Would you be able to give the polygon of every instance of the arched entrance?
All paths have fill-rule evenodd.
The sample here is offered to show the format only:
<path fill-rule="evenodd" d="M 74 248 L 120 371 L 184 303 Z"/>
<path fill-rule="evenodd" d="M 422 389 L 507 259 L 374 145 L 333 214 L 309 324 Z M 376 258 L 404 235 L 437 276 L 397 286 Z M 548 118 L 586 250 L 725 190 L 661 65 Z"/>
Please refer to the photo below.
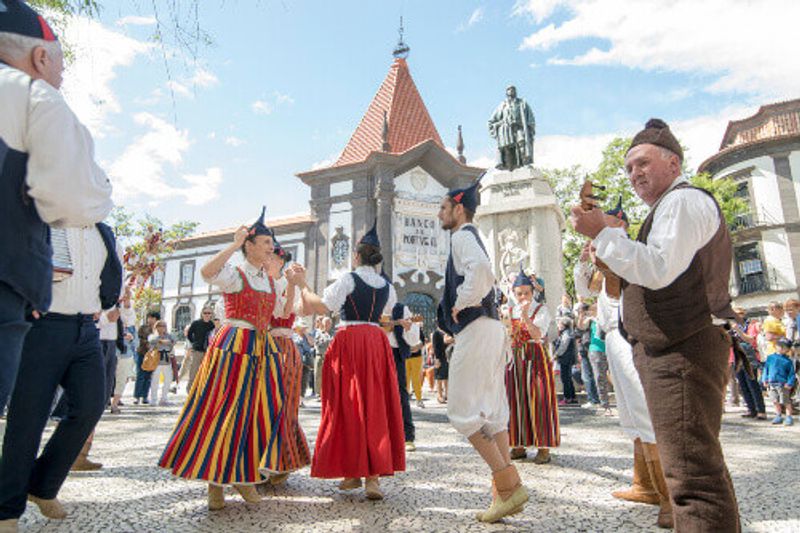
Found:
<path fill-rule="evenodd" d="M 406 295 L 405 302 L 407 306 L 411 309 L 412 313 L 421 315 L 424 319 L 423 329 L 427 337 L 436 327 L 437 316 L 436 313 L 437 304 L 432 296 L 424 293 L 416 292 L 411 292 Z"/>

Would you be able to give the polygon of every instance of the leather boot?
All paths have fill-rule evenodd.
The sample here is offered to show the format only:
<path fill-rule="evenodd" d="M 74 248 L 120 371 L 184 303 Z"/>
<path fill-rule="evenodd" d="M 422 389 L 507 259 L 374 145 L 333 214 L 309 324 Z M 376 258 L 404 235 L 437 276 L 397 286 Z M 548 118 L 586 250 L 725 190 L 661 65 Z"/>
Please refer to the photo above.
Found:
<path fill-rule="evenodd" d="M 362 486 L 362 482 L 361 478 L 345 478 L 339 483 L 338 488 L 341 490 L 352 490 L 360 488 Z"/>
<path fill-rule="evenodd" d="M 365 487 L 365 494 L 368 500 L 382 500 L 384 496 L 381 490 L 380 491 L 379 478 L 377 477 L 366 478 Z"/>
<path fill-rule="evenodd" d="M 242 497 L 247 503 L 259 503 L 262 499 L 255 486 L 253 485 L 233 485 L 233 487 Z"/>
<path fill-rule="evenodd" d="M 208 484 L 208 509 L 212 511 L 220 510 L 224 508 L 225 504 L 223 487 L 219 485 Z"/>
<path fill-rule="evenodd" d="M 659 456 L 656 444 L 649 444 L 643 443 L 643 449 L 646 463 L 653 486 L 659 497 L 659 505 L 660 507 L 657 522 L 657 527 L 665 529 L 670 529 L 674 528 L 674 523 L 670 498 Z"/>
<path fill-rule="evenodd" d="M 510 465 L 505 468 L 493 474 L 494 485 L 497 494 L 488 510 L 480 515 L 479 519 L 483 522 L 492 523 L 496 522 L 506 516 L 520 512 L 529 498 L 527 491 L 522 484 L 517 470 L 514 465 Z"/>
<path fill-rule="evenodd" d="M 92 471 L 102 469 L 102 463 L 95 462 L 88 459 L 88 455 L 92 445 L 94 433 L 92 433 L 84 444 L 84 446 L 70 469 L 72 471 Z"/>
<path fill-rule="evenodd" d="M 658 494 L 655 490 L 652 483 L 645 459 L 641 440 L 637 438 L 634 442 L 634 454 L 633 477 L 632 485 L 629 489 L 612 492 L 612 496 L 616 498 L 633 502 L 646 504 L 659 505 L 660 501 Z"/>
<path fill-rule="evenodd" d="M 510 458 L 513 460 L 517 460 L 524 459 L 528 456 L 525 447 L 515 447 L 510 450 Z"/>

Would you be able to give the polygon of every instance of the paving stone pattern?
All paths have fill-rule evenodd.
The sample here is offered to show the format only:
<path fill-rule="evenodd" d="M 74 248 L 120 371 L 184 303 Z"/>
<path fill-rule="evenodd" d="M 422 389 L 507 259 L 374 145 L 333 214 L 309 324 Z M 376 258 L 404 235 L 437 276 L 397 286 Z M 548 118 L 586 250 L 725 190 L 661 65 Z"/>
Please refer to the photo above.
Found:
<path fill-rule="evenodd" d="M 418 451 L 408 454 L 408 471 L 381 482 L 387 499 L 381 502 L 366 502 L 362 492 L 344 493 L 337 490 L 335 481 L 311 479 L 307 469 L 291 476 L 284 486 L 272 489 L 260 504 L 247 504 L 226 488 L 227 508 L 218 512 L 207 511 L 205 484 L 177 479 L 155 466 L 185 396 L 173 396 L 173 406 L 125 406 L 119 415 L 105 414 L 98 428 L 91 457 L 104 463 L 104 468 L 96 472 L 71 474 L 59 496 L 71 515 L 64 521 L 47 520 L 30 506 L 21 520 L 22 532 L 235 532 L 276 531 L 295 532 L 322 531 L 382 532 L 387 531 L 438 532 L 494 532 L 655 531 L 656 507 L 617 501 L 609 493 L 630 483 L 632 472 L 631 445 L 619 430 L 617 419 L 574 407 L 561 410 L 562 446 L 554 451 L 552 464 L 516 463 L 532 497 L 524 512 L 500 524 L 488 525 L 477 522 L 473 514 L 489 505 L 490 477 L 476 453 L 447 423 L 445 408 L 426 393 L 427 408 L 412 407 L 417 427 Z M 741 419 L 739 410 L 726 414 L 721 438 L 736 487 L 745 531 L 774 532 L 800 531 L 800 429 Z M 307 407 L 301 410 L 301 422 L 311 442 L 319 423 L 319 402 L 306 400 Z"/>

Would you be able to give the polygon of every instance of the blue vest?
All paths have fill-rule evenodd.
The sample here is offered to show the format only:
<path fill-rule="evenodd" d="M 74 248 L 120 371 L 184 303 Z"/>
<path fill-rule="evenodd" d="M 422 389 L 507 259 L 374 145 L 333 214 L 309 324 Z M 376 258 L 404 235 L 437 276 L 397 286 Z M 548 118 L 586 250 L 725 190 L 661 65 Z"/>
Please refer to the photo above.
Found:
<path fill-rule="evenodd" d="M 104 311 L 117 305 L 120 295 L 120 291 L 122 283 L 122 266 L 117 253 L 115 237 L 112 228 L 103 223 L 97 223 L 96 226 L 102 238 L 107 251 L 107 256 L 100 277 L 100 296 L 101 306 Z"/>
<path fill-rule="evenodd" d="M 438 323 L 441 329 L 451 335 L 455 335 L 461 331 L 469 324 L 478 318 L 484 316 L 494 319 L 499 319 L 496 291 L 493 287 L 482 300 L 480 305 L 461 310 L 458 315 L 458 322 L 453 322 L 452 311 L 457 298 L 457 289 L 464 281 L 464 277 L 457 274 L 453 260 L 451 243 L 451 250 L 446 269 L 444 293 L 437 310 Z M 473 234 L 485 254 L 486 250 L 475 227 L 469 225 L 461 228 Z"/>
<path fill-rule="evenodd" d="M 49 226 L 42 221 L 37 212 L 33 200 L 28 196 L 26 182 L 28 154 L 12 149 L 0 138 L 0 250 L 0 282 L 5 283 L 26 300 L 33 310 L 46 311 L 51 303 L 53 278 L 52 267 L 52 251 Z"/>
<path fill-rule="evenodd" d="M 387 282 L 382 288 L 374 288 L 365 282 L 356 274 L 351 272 L 355 287 L 354 291 L 347 297 L 340 313 L 341 317 L 346 321 L 355 321 L 379 323 L 381 316 L 389 297 L 389 285 Z"/>
<path fill-rule="evenodd" d="M 399 354 L 403 360 L 410 355 L 410 347 L 403 338 L 404 328 L 400 325 L 395 325 L 393 328 L 393 332 L 398 345 Z M 391 320 L 399 320 L 403 318 L 404 314 L 405 305 L 399 302 L 393 306 Z"/>

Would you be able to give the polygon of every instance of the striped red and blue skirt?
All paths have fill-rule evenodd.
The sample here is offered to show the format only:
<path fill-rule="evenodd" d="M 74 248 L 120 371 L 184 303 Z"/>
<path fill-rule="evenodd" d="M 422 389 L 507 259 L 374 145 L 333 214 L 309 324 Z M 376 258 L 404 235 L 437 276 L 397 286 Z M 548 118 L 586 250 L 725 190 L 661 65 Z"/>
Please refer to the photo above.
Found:
<path fill-rule="evenodd" d="M 506 388 L 509 404 L 509 438 L 511 447 L 525 447 L 550 448 L 560 446 L 560 434 L 557 399 L 552 364 L 544 345 L 540 343 L 526 342 L 513 349 L 513 358 L 506 368 Z"/>
<path fill-rule="evenodd" d="M 277 471 L 281 453 L 280 427 L 283 413 L 284 394 L 281 374 L 279 353 L 271 336 L 266 332 L 224 325 L 212 340 L 171 436 L 159 462 L 160 466 L 183 478 L 203 480 L 217 484 L 242 484 L 259 483 L 265 479 L 260 470 Z"/>

